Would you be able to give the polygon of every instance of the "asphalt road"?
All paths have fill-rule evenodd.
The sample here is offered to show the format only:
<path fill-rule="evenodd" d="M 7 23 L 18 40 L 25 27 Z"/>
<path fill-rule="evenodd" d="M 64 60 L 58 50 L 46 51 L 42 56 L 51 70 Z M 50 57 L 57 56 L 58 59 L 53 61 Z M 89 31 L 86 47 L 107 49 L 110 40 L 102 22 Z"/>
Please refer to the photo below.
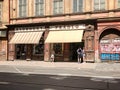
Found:
<path fill-rule="evenodd" d="M 112 73 L 106 72 L 98 72 L 90 70 L 82 70 L 71 68 L 48 68 L 36 67 L 14 66 L 10 66 L 6 65 L 8 66 L 0 66 L 0 90 L 120 90 L 120 79 L 118 78 L 110 77 L 106 75 L 110 74 Z M 118 73 L 113 73 L 113 75 L 116 75 Z M 88 74 L 88 76 L 83 76 L 86 74 Z M 90 78 L 89 76 L 90 74 Z"/>
<path fill-rule="evenodd" d="M 31 74 L 14 73 L 0 73 L 0 90 L 120 90 L 119 86 L 120 84 L 120 80 L 116 79 L 116 80 L 111 79 L 99 78 L 93 77 L 95 78 L 87 77 L 71 76 L 63 76 L 55 75 L 51 75 Z"/>

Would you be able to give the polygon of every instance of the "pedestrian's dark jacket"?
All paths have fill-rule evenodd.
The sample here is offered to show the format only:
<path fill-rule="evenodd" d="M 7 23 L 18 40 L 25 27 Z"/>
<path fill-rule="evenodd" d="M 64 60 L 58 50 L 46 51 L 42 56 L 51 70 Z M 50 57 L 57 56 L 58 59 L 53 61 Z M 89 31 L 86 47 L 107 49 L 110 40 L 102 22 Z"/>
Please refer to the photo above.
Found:
<path fill-rule="evenodd" d="M 83 50 L 80 48 L 77 49 L 77 54 L 81 56 L 83 56 Z"/>

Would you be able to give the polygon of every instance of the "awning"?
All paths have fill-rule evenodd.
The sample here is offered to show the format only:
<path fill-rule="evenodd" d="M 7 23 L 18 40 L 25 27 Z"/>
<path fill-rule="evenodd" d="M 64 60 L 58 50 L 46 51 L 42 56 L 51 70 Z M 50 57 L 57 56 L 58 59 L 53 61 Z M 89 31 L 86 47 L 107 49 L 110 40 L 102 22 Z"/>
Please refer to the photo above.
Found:
<path fill-rule="evenodd" d="M 72 31 L 68 30 L 70 31 L 50 31 L 46 40 L 45 43 L 68 43 L 77 42 L 81 42 L 83 34 L 83 30 L 70 30 Z"/>
<path fill-rule="evenodd" d="M 12 39 L 11 39 L 9 43 L 12 44 L 38 44 L 43 32 L 19 32 L 15 33 L 15 34 Z"/>

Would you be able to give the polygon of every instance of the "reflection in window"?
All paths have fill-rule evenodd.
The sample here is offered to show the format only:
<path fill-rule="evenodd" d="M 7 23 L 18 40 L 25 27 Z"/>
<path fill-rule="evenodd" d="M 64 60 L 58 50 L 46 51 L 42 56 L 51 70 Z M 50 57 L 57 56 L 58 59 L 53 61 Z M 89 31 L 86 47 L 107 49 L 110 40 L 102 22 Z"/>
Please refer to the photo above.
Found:
<path fill-rule="evenodd" d="M 82 12 L 83 10 L 83 0 L 73 0 L 73 12 Z"/>
<path fill-rule="evenodd" d="M 54 0 L 53 5 L 53 14 L 62 14 L 63 12 L 63 0 Z"/>
<path fill-rule="evenodd" d="M 55 52 L 55 54 L 62 54 L 62 44 L 53 44 L 53 48 Z"/>
<path fill-rule="evenodd" d="M 105 0 L 94 0 L 94 9 L 95 11 L 100 10 L 105 10 Z"/>
<path fill-rule="evenodd" d="M 44 54 L 44 37 L 43 36 L 45 35 L 43 35 L 40 40 L 39 44 L 34 45 L 33 52 L 33 54 Z"/>
<path fill-rule="evenodd" d="M 44 11 L 44 0 L 36 0 L 35 5 L 35 14 L 36 16 L 43 15 Z"/>
<path fill-rule="evenodd" d="M 19 0 L 19 17 L 26 17 L 27 12 L 26 14 L 27 11 L 27 7 L 26 9 L 27 5 L 27 0 Z"/>
<path fill-rule="evenodd" d="M 42 44 L 36 44 L 38 45 L 34 45 L 34 54 L 43 54 L 44 49 L 44 45 Z"/>

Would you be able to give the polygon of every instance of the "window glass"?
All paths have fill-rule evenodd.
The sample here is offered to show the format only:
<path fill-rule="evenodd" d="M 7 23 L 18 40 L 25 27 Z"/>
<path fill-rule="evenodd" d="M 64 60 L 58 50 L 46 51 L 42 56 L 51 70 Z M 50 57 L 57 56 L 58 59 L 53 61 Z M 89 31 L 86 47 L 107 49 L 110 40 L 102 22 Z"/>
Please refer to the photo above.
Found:
<path fill-rule="evenodd" d="M 36 0 L 35 5 L 35 14 L 36 16 L 40 16 L 43 15 L 44 11 L 44 0 Z"/>
<path fill-rule="evenodd" d="M 83 10 L 83 0 L 73 0 L 73 12 L 82 12 Z"/>
<path fill-rule="evenodd" d="M 53 14 L 62 14 L 63 12 L 63 0 L 54 0 L 53 5 Z"/>
<path fill-rule="evenodd" d="M 35 44 L 33 50 L 33 54 L 44 54 L 44 35 L 43 35 L 40 40 L 39 43 L 40 44 Z"/>
<path fill-rule="evenodd" d="M 0 21 L 2 21 L 2 1 L 0 1 Z"/>
<path fill-rule="evenodd" d="M 34 54 L 43 54 L 44 52 L 44 44 L 36 44 L 38 45 L 34 45 Z"/>
<path fill-rule="evenodd" d="M 105 10 L 105 0 L 100 0 L 100 10 Z"/>
<path fill-rule="evenodd" d="M 77 11 L 82 12 L 83 8 L 83 0 L 79 0 L 79 10 Z"/>
<path fill-rule="evenodd" d="M 33 50 L 33 54 L 44 54 L 44 42 L 43 35 L 40 40 L 39 44 L 34 45 Z"/>
<path fill-rule="evenodd" d="M 59 44 L 53 44 L 53 49 L 55 52 L 55 54 L 59 54 L 57 55 L 62 54 L 62 44 L 61 43 Z"/>
<path fill-rule="evenodd" d="M 120 8 L 120 0 L 118 0 L 118 8 Z"/>
<path fill-rule="evenodd" d="M 96 11 L 101 10 L 105 10 L 105 0 L 94 0 L 94 10 Z"/>
<path fill-rule="evenodd" d="M 25 11 L 27 11 L 26 8 L 27 4 L 27 0 L 19 0 L 19 17 L 26 17 L 27 12 Z"/>
<path fill-rule="evenodd" d="M 6 31 L 0 31 L 0 37 L 6 37 Z"/>
<path fill-rule="evenodd" d="M 73 12 L 77 12 L 77 0 L 73 0 Z"/>

